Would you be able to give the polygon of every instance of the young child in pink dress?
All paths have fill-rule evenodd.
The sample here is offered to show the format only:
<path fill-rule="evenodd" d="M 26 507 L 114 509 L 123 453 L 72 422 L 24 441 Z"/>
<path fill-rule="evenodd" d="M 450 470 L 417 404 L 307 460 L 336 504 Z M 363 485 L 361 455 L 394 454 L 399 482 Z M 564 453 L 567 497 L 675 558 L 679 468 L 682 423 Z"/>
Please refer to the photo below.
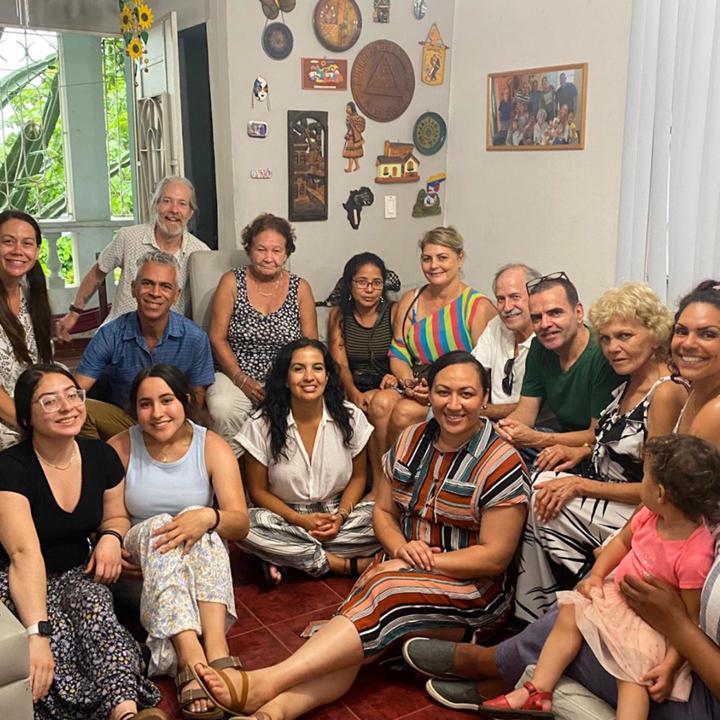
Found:
<path fill-rule="evenodd" d="M 493 718 L 551 718 L 552 691 L 565 669 L 576 656 L 584 639 L 604 668 L 618 680 L 617 720 L 646 720 L 651 697 L 656 703 L 671 698 L 676 701 L 687 701 L 691 688 L 691 676 L 686 662 L 666 640 L 628 607 L 620 585 L 625 575 L 654 576 L 669 583 L 678 589 L 690 616 L 697 621 L 702 587 L 714 559 L 714 540 L 705 523 L 715 526 L 720 520 L 720 453 L 710 444 L 698 438 L 685 435 L 670 435 L 649 440 L 646 446 L 641 494 L 642 506 L 623 529 L 599 555 L 590 574 L 577 585 L 576 590 L 557 594 L 559 610 L 555 624 L 541 652 L 532 681 L 508 694 L 483 703 L 479 712 Z"/>

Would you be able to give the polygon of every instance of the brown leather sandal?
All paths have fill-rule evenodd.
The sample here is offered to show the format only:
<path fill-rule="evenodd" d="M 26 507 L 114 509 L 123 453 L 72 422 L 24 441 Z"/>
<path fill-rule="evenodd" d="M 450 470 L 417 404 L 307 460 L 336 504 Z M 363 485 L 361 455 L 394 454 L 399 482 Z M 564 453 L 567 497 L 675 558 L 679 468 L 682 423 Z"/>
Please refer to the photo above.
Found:
<path fill-rule="evenodd" d="M 219 708 L 213 707 L 204 711 L 194 711 L 187 709 L 191 704 L 198 700 L 206 700 L 210 706 L 215 704 L 202 687 L 192 689 L 185 687 L 196 679 L 190 666 L 187 665 L 179 670 L 175 678 L 175 682 L 177 690 L 177 699 L 181 716 L 187 720 L 223 720 L 224 714 Z"/>

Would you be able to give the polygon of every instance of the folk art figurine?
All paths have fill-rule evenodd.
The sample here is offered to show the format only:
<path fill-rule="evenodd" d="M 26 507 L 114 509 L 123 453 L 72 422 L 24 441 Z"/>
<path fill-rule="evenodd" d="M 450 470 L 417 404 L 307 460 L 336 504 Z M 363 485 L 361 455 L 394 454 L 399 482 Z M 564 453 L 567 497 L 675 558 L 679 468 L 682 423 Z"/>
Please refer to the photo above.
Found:
<path fill-rule="evenodd" d="M 413 143 L 405 143 L 385 141 L 383 154 L 378 156 L 376 162 L 376 174 L 375 183 L 402 183 L 419 181 L 420 177 L 418 171 L 420 163 L 414 152 L 415 148 Z"/>
<path fill-rule="evenodd" d="M 426 183 L 426 188 L 418 191 L 417 198 L 412 210 L 412 217 L 425 217 L 442 214 L 439 191 L 440 185 L 446 180 L 446 173 L 442 172 L 428 177 Z"/>
<path fill-rule="evenodd" d="M 346 133 L 344 137 L 345 142 L 342 154 L 347 160 L 347 165 L 344 172 L 348 173 L 360 169 L 360 165 L 359 160 L 364 154 L 363 146 L 364 142 L 363 133 L 366 126 L 366 119 L 358 113 L 354 101 L 349 101 L 346 105 Z"/>
<path fill-rule="evenodd" d="M 368 186 L 363 186 L 358 189 L 350 191 L 347 201 L 343 203 L 343 207 L 346 211 L 348 220 L 353 229 L 357 230 L 360 224 L 362 207 L 371 206 L 374 201 L 374 195 Z"/>

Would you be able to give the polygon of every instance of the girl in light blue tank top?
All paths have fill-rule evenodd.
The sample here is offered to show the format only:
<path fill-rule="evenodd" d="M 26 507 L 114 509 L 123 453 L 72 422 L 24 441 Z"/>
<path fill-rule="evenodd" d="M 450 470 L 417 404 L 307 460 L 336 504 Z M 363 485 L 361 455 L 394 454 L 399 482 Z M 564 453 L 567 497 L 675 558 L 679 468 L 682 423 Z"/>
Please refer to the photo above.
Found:
<path fill-rule="evenodd" d="M 192 506 L 211 506 L 213 501 L 213 490 L 210 483 L 204 456 L 207 429 L 187 419 L 193 430 L 193 436 L 189 449 L 183 457 L 176 461 L 164 463 L 151 457 L 146 448 L 141 426 L 137 425 L 130 428 L 131 448 L 126 474 L 125 501 L 132 525 L 162 513 L 167 513 L 173 516 Z"/>

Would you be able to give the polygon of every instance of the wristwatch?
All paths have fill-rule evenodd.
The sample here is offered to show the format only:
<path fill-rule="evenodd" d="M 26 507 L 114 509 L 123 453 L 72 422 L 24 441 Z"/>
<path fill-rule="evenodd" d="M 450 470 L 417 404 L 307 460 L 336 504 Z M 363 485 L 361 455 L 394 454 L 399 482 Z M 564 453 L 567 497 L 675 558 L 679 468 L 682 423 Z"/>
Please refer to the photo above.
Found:
<path fill-rule="evenodd" d="M 46 621 L 40 621 L 27 627 L 26 630 L 26 635 L 29 637 L 34 635 L 38 635 L 41 637 L 50 637 L 53 633 L 53 626 L 49 621 L 45 620 Z"/>
<path fill-rule="evenodd" d="M 69 312 L 72 312 L 77 314 L 81 314 L 85 311 L 83 309 L 78 307 L 73 303 L 71 303 L 69 307 Z"/>

